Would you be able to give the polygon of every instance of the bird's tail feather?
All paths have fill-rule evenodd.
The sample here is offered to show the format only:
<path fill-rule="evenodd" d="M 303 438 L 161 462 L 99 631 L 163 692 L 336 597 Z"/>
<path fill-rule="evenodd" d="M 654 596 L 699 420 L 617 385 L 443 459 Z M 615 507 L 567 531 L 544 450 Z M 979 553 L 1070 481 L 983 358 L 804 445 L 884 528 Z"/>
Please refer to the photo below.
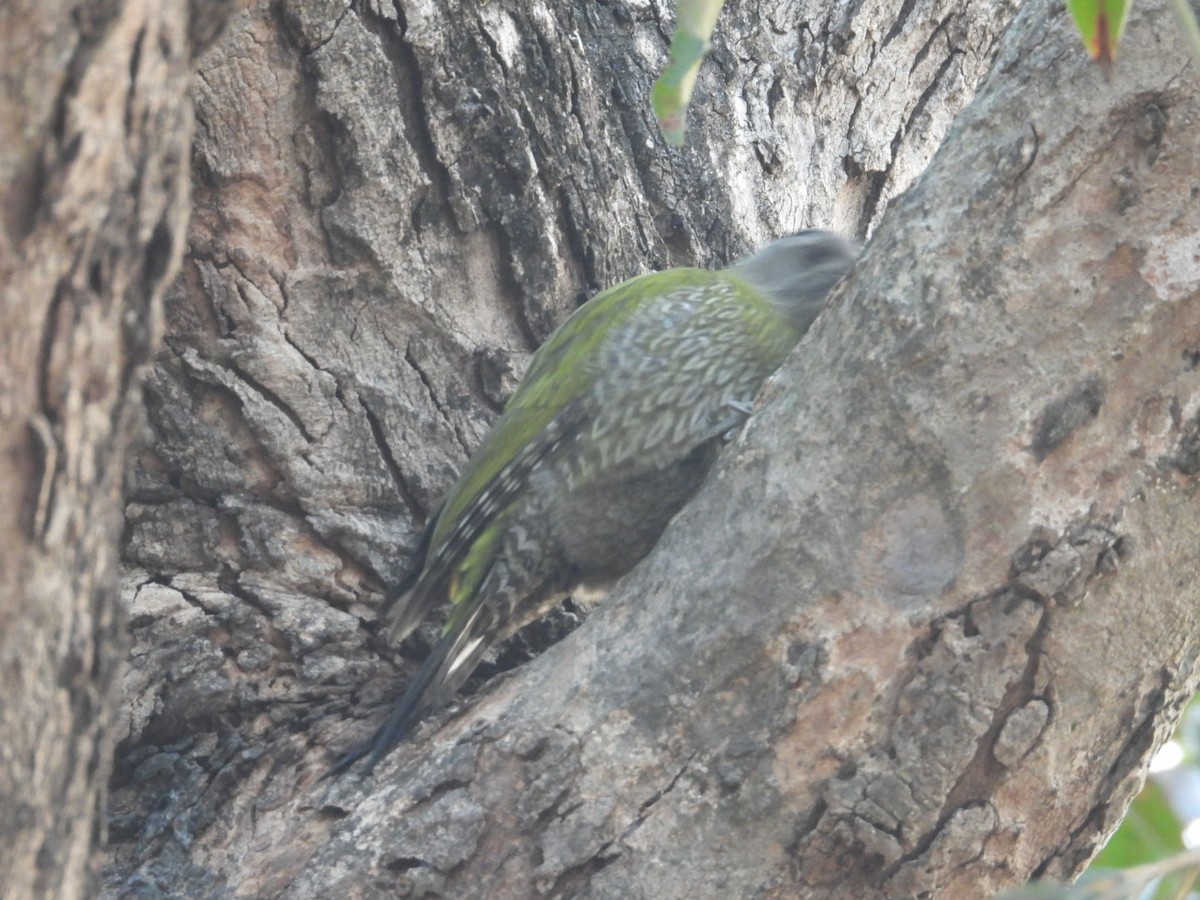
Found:
<path fill-rule="evenodd" d="M 397 643 L 409 635 L 424 618 L 432 601 L 415 602 L 416 590 L 425 567 L 437 521 L 441 511 L 440 507 L 430 515 L 412 557 L 407 575 L 388 592 L 378 614 L 380 620 L 386 624 L 390 642 Z M 424 594 L 430 593 L 425 589 Z"/>
<path fill-rule="evenodd" d="M 462 628 L 454 629 L 441 637 L 406 688 L 405 693 L 372 737 L 344 754 L 321 778 L 325 779 L 344 773 L 359 760 L 367 757 L 362 773 L 369 776 L 378 763 L 430 713 L 448 702 L 471 673 L 479 659 L 492 643 L 485 638 L 490 629 L 487 623 L 480 629 L 480 618 L 486 607 L 476 599 L 477 605 Z"/>

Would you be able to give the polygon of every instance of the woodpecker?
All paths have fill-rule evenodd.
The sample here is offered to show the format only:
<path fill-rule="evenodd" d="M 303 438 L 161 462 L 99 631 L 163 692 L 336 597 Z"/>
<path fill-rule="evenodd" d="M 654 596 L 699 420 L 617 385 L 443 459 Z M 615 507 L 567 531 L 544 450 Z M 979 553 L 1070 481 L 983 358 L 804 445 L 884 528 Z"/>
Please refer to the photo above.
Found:
<path fill-rule="evenodd" d="M 726 433 L 744 422 L 760 384 L 778 368 L 818 315 L 832 286 L 850 269 L 856 256 L 855 246 L 829 232 L 809 230 L 776 240 L 742 261 L 717 272 L 685 267 L 635 277 L 594 297 L 575 312 L 534 355 L 520 386 L 427 525 L 411 575 L 391 592 L 381 615 L 393 643 L 408 637 L 438 603 L 450 603 L 449 617 L 440 638 L 375 736 L 342 757 L 327 774 L 338 774 L 366 756 L 365 775 L 424 717 L 449 702 L 489 648 L 550 611 L 575 589 L 608 587 L 649 552 L 670 520 L 698 490 Z"/>

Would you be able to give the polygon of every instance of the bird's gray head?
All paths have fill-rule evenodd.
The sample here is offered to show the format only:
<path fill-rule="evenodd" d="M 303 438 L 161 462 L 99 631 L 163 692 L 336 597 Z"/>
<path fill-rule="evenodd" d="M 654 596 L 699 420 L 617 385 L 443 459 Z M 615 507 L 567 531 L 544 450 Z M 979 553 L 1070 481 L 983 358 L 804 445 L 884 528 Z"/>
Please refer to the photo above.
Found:
<path fill-rule="evenodd" d="M 806 230 L 776 240 L 730 267 L 730 272 L 764 293 L 802 330 L 807 330 L 822 308 L 829 290 L 853 266 L 858 250 L 854 244 L 832 233 L 820 230 Z"/>

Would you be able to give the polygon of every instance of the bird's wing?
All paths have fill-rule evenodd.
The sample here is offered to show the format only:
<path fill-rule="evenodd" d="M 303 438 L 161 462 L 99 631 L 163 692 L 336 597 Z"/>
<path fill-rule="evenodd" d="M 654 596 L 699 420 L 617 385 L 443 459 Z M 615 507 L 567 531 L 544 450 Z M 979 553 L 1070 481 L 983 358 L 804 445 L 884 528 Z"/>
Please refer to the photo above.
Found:
<path fill-rule="evenodd" d="M 634 311 L 643 297 L 655 290 L 664 273 L 634 278 L 603 293 L 578 309 L 534 355 L 524 378 L 501 415 L 452 486 L 429 533 L 428 552 L 415 578 L 393 592 L 384 614 L 392 641 L 404 639 L 428 614 L 433 605 L 443 599 L 459 600 L 469 595 L 486 572 L 498 534 L 488 531 L 488 525 L 506 512 L 533 470 L 561 452 L 573 439 L 588 418 L 588 379 L 594 378 L 595 366 L 589 361 L 601 353 L 606 333 Z M 457 579 L 453 576 L 465 564 L 466 571 Z"/>
<path fill-rule="evenodd" d="M 682 430 L 662 432 L 672 405 L 680 401 L 667 368 L 686 350 L 689 318 L 695 315 L 715 274 L 693 269 L 681 269 L 641 276 L 612 288 L 583 306 L 536 352 L 522 383 L 448 494 L 431 535 L 427 559 L 414 585 L 396 601 L 388 615 L 391 639 L 400 641 L 425 618 L 434 604 L 448 598 L 456 605 L 471 598 L 488 572 L 504 529 L 496 525 L 520 496 L 532 472 L 559 457 L 571 456 L 573 472 L 585 479 L 593 476 L 597 466 L 632 464 L 639 472 L 661 467 L 687 452 L 659 446 Z M 700 426 L 716 434 L 737 422 L 719 399 L 694 414 Z M 644 432 L 648 429 L 632 420 L 644 415 L 657 416 L 649 442 L 624 441 L 621 432 Z M 702 372 L 691 397 L 699 405 L 707 388 Z M 699 445 L 694 430 L 672 443 Z M 664 393 L 647 409 L 645 396 Z M 604 410 L 611 402 L 629 409 Z M 640 390 L 629 382 L 643 379 L 645 383 Z"/>
<path fill-rule="evenodd" d="M 683 285 L 636 311 L 590 363 L 599 367 L 621 367 L 622 379 L 595 379 L 601 393 L 593 398 L 595 413 L 576 443 L 592 456 L 585 464 L 594 471 L 619 472 L 625 477 L 649 472 L 677 462 L 700 445 L 741 423 L 763 378 L 777 367 L 800 336 L 771 306 L 763 296 L 744 283 L 721 273 L 704 273 L 704 280 Z"/>
<path fill-rule="evenodd" d="M 391 611 L 412 589 L 419 579 L 427 560 L 434 530 L 441 511 L 441 505 L 437 510 L 429 516 L 418 543 L 409 562 L 409 569 L 401 581 L 392 586 L 386 595 L 379 611 L 380 618 L 386 620 L 391 617 Z"/>
<path fill-rule="evenodd" d="M 416 579 L 384 614 L 392 641 L 402 640 L 423 621 L 433 604 L 447 597 L 456 604 L 472 597 L 488 571 L 497 549 L 496 543 L 502 537 L 505 514 L 520 495 L 531 473 L 564 451 L 571 443 L 583 420 L 580 403 L 569 403 L 513 456 L 459 511 L 446 532 L 440 529 L 451 500 L 447 499 L 436 528 L 431 531 L 431 548 Z"/>

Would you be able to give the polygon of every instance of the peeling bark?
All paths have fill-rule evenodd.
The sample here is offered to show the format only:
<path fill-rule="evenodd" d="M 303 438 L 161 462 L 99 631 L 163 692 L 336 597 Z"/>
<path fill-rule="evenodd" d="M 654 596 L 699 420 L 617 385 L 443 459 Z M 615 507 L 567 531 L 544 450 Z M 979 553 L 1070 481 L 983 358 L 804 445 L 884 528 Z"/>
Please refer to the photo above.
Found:
<path fill-rule="evenodd" d="M 656 4 L 291 3 L 252 6 L 199 66 L 194 216 L 185 266 L 169 297 L 167 345 L 146 391 L 154 443 L 138 460 L 124 543 L 133 643 L 114 789 L 109 892 L 217 896 L 918 896 L 980 897 L 1036 874 L 1075 874 L 1119 819 L 1152 752 L 1195 685 L 1196 477 L 1200 347 L 1193 191 L 1200 136 L 1197 84 L 1159 11 L 1133 20 L 1111 85 L 1089 67 L 1057 5 L 1031 0 L 1012 26 L 985 86 L 945 137 L 988 65 L 1013 8 L 981 3 L 843 4 L 731 4 L 701 81 L 687 150 L 663 151 L 645 101 L 670 31 Z M 703 492 L 588 624 L 455 714 L 441 715 L 367 781 L 314 782 L 330 758 L 377 723 L 431 632 L 391 653 L 370 632 L 381 587 L 401 577 L 422 523 L 510 391 L 531 349 L 587 294 L 650 267 L 721 263 L 771 234 L 827 224 L 873 237 L 860 266 L 777 380 Z M 574 626 L 567 614 L 492 659 L 480 682 Z"/>
<path fill-rule="evenodd" d="M 0 719 L 0 895 L 8 898 L 93 896 L 111 756 L 119 668 L 126 646 L 116 587 L 126 449 L 140 415 L 139 375 L 159 338 L 162 293 L 176 272 L 184 242 L 189 183 L 190 106 L 187 102 L 191 52 L 185 3 L 128 1 L 105 3 L 6 3 L 0 13 L 0 66 L 5 86 L 0 101 L 0 477 L 0 667 L 5 675 Z"/>

